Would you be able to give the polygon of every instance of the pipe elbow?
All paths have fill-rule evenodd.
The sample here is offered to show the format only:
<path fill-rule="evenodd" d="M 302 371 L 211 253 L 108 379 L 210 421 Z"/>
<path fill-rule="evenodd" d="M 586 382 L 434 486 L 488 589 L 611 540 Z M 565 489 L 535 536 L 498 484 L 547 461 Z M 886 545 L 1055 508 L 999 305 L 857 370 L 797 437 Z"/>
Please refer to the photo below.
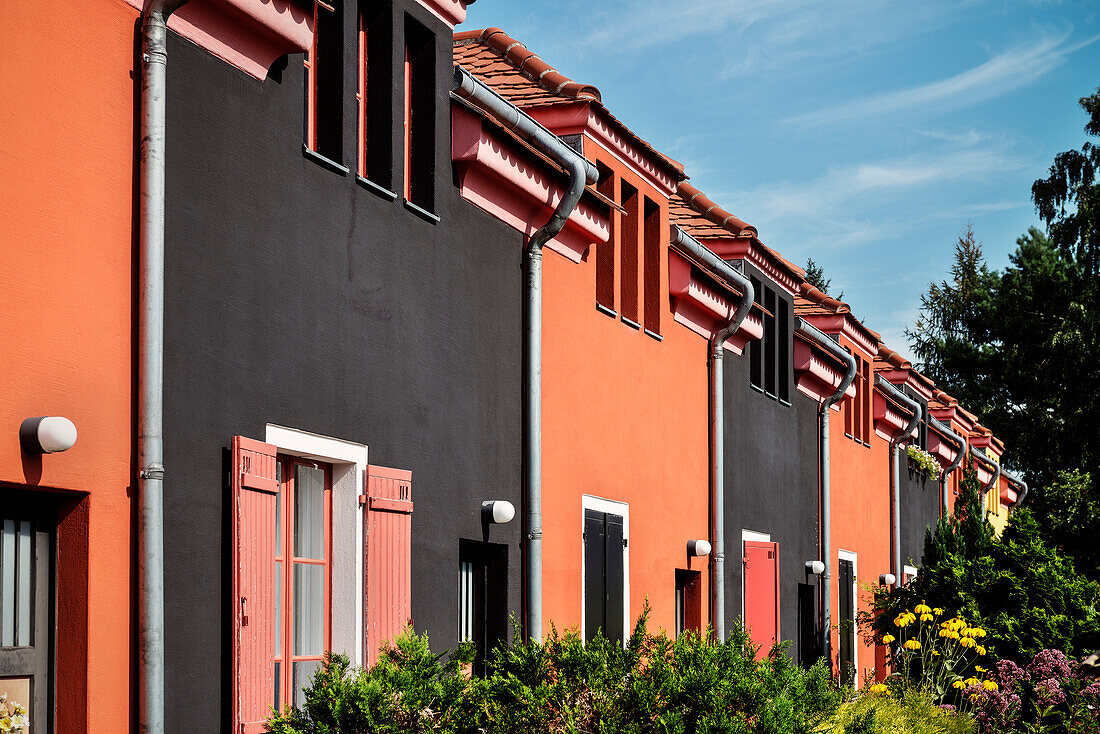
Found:
<path fill-rule="evenodd" d="M 855 357 L 849 352 L 843 348 L 834 340 L 804 319 L 796 316 L 795 323 L 795 331 L 807 337 L 846 365 L 846 373 L 836 391 L 825 399 L 822 403 L 821 411 L 826 411 L 843 397 L 854 380 L 858 367 Z"/>

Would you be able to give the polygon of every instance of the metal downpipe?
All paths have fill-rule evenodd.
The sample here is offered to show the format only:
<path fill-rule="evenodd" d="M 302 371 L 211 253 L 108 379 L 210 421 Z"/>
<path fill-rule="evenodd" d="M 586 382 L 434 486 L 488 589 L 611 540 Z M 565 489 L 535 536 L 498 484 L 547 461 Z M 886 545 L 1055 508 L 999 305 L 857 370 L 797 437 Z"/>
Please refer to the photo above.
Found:
<path fill-rule="evenodd" d="M 949 494 L 946 477 L 959 467 L 964 456 L 966 447 L 965 439 L 960 435 L 952 431 L 948 426 L 929 414 L 929 422 L 935 429 L 955 443 L 957 451 L 955 459 L 941 474 L 940 480 L 941 484 L 941 516 L 945 518 L 948 512 Z"/>
<path fill-rule="evenodd" d="M 579 201 L 586 185 L 597 182 L 598 174 L 595 166 L 549 131 L 460 66 L 455 66 L 452 92 L 494 115 L 499 122 L 563 167 L 569 175 L 568 185 L 550 219 L 531 235 L 525 250 L 524 298 L 525 302 L 524 347 L 524 407 L 526 418 L 523 453 L 525 494 L 526 574 L 525 620 L 527 636 L 537 641 L 542 641 L 543 616 L 542 573 L 541 408 L 542 321 L 542 261 L 544 245 L 560 232 Z"/>
<path fill-rule="evenodd" d="M 724 515 L 724 394 L 723 386 L 724 343 L 738 331 L 754 302 L 755 294 L 751 281 L 743 274 L 677 226 L 673 224 L 670 229 L 670 244 L 688 253 L 712 273 L 741 289 L 740 301 L 729 319 L 708 342 L 708 356 L 710 385 L 709 428 L 711 461 L 710 472 L 713 559 L 711 564 L 712 622 L 716 638 L 725 641 L 725 603 L 724 562 L 725 558 Z"/>
<path fill-rule="evenodd" d="M 138 730 L 144 734 L 162 734 L 164 728 L 163 474 L 163 359 L 164 247 L 167 18 L 187 0 L 150 0 L 143 9 L 141 28 L 141 74 L 139 174 L 139 240 L 140 262 L 138 422 L 137 459 L 138 463 L 139 621 L 139 695 Z"/>
<path fill-rule="evenodd" d="M 1016 500 L 1012 506 L 1013 511 L 1023 502 L 1029 491 L 1028 484 L 1022 479 L 1002 469 L 1001 473 L 1003 477 L 1011 483 L 1016 485 L 1020 490 Z"/>
<path fill-rule="evenodd" d="M 900 530 L 900 446 L 903 441 L 908 439 L 919 422 L 922 411 L 920 404 L 900 391 L 893 385 L 880 376 L 876 376 L 876 386 L 897 403 L 910 411 L 911 417 L 908 425 L 890 438 L 892 525 L 892 571 L 895 577 L 895 584 L 900 586 L 902 573 Z"/>
<path fill-rule="evenodd" d="M 989 468 L 992 474 L 991 479 L 982 487 L 980 499 L 984 499 L 989 490 L 994 487 L 1001 474 L 1001 468 L 999 463 L 992 460 L 978 449 L 971 446 L 970 451 L 971 455 Z"/>
<path fill-rule="evenodd" d="M 821 491 L 820 495 L 822 524 L 821 535 L 822 575 L 822 608 L 823 654 L 831 667 L 831 571 L 833 554 L 831 536 L 831 499 L 830 424 L 829 411 L 834 404 L 841 399 L 854 380 L 858 367 L 855 357 L 826 334 L 801 318 L 795 318 L 796 332 L 804 335 L 844 363 L 847 369 L 844 377 L 836 391 L 824 400 L 819 408 L 820 437 Z"/>

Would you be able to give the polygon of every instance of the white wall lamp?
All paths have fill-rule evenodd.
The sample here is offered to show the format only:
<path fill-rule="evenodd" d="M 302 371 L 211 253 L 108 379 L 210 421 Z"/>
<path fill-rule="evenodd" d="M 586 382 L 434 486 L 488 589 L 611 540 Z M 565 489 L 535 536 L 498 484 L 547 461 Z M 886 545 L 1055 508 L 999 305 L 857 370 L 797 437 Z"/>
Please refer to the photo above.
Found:
<path fill-rule="evenodd" d="M 492 501 L 484 501 L 481 506 L 482 518 L 484 522 L 494 524 L 505 524 L 511 521 L 515 515 L 515 510 L 514 506 L 511 502 L 503 500 L 494 500 Z"/>
<path fill-rule="evenodd" d="M 887 586 L 894 585 L 896 581 L 895 575 L 891 573 L 885 573 L 880 575 L 880 584 Z"/>
<path fill-rule="evenodd" d="M 820 575 L 824 572 L 825 568 L 824 563 L 820 560 L 810 560 L 805 562 L 804 566 L 807 574 Z"/>
<path fill-rule="evenodd" d="M 712 549 L 711 543 L 708 540 L 696 539 L 687 541 L 687 550 L 689 556 L 698 557 L 707 556 L 711 553 Z"/>
<path fill-rule="evenodd" d="M 77 439 L 77 430 L 73 422 L 67 418 L 58 416 L 26 418 L 20 426 L 20 442 L 24 451 L 31 454 L 43 454 L 66 451 L 74 445 Z"/>

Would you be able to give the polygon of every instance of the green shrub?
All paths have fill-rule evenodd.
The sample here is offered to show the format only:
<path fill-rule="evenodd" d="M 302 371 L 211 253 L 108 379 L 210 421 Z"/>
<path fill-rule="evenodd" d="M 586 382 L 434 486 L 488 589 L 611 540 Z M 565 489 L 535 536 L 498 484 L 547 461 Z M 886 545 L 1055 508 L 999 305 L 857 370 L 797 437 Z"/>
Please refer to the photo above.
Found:
<path fill-rule="evenodd" d="M 977 723 L 971 718 L 936 706 L 930 693 L 916 689 L 909 689 L 899 699 L 880 695 L 866 694 L 855 700 L 842 705 L 828 723 L 818 729 L 818 734 L 974 734 L 977 730 Z"/>
<path fill-rule="evenodd" d="M 644 612 L 625 647 L 601 637 L 584 644 L 576 631 L 551 631 L 542 644 L 520 642 L 499 647 L 487 663 L 485 677 L 469 677 L 465 671 L 473 653 L 470 645 L 460 646 L 451 656 L 432 654 L 426 637 L 404 632 L 384 651 L 378 664 L 367 670 L 352 670 L 344 656 L 331 656 L 306 689 L 304 707 L 275 714 L 267 726 L 276 734 L 432 733 L 437 734 L 553 734 L 575 732 L 599 734 L 727 732 L 738 733 L 810 734 L 836 710 L 844 695 L 821 662 L 806 670 L 792 663 L 780 645 L 759 662 L 746 633 L 737 627 L 725 643 L 688 632 L 673 640 L 648 633 Z"/>

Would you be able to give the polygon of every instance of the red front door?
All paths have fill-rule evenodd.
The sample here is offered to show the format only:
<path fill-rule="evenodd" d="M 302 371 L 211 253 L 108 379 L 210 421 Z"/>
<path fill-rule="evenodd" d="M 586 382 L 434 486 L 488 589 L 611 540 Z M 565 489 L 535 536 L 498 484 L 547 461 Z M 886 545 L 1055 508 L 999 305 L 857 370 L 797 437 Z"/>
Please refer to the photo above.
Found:
<path fill-rule="evenodd" d="M 745 541 L 744 575 L 745 619 L 753 643 L 759 646 L 758 659 L 768 654 L 773 646 L 779 642 L 779 593 L 778 552 L 777 543 L 769 542 Z"/>

